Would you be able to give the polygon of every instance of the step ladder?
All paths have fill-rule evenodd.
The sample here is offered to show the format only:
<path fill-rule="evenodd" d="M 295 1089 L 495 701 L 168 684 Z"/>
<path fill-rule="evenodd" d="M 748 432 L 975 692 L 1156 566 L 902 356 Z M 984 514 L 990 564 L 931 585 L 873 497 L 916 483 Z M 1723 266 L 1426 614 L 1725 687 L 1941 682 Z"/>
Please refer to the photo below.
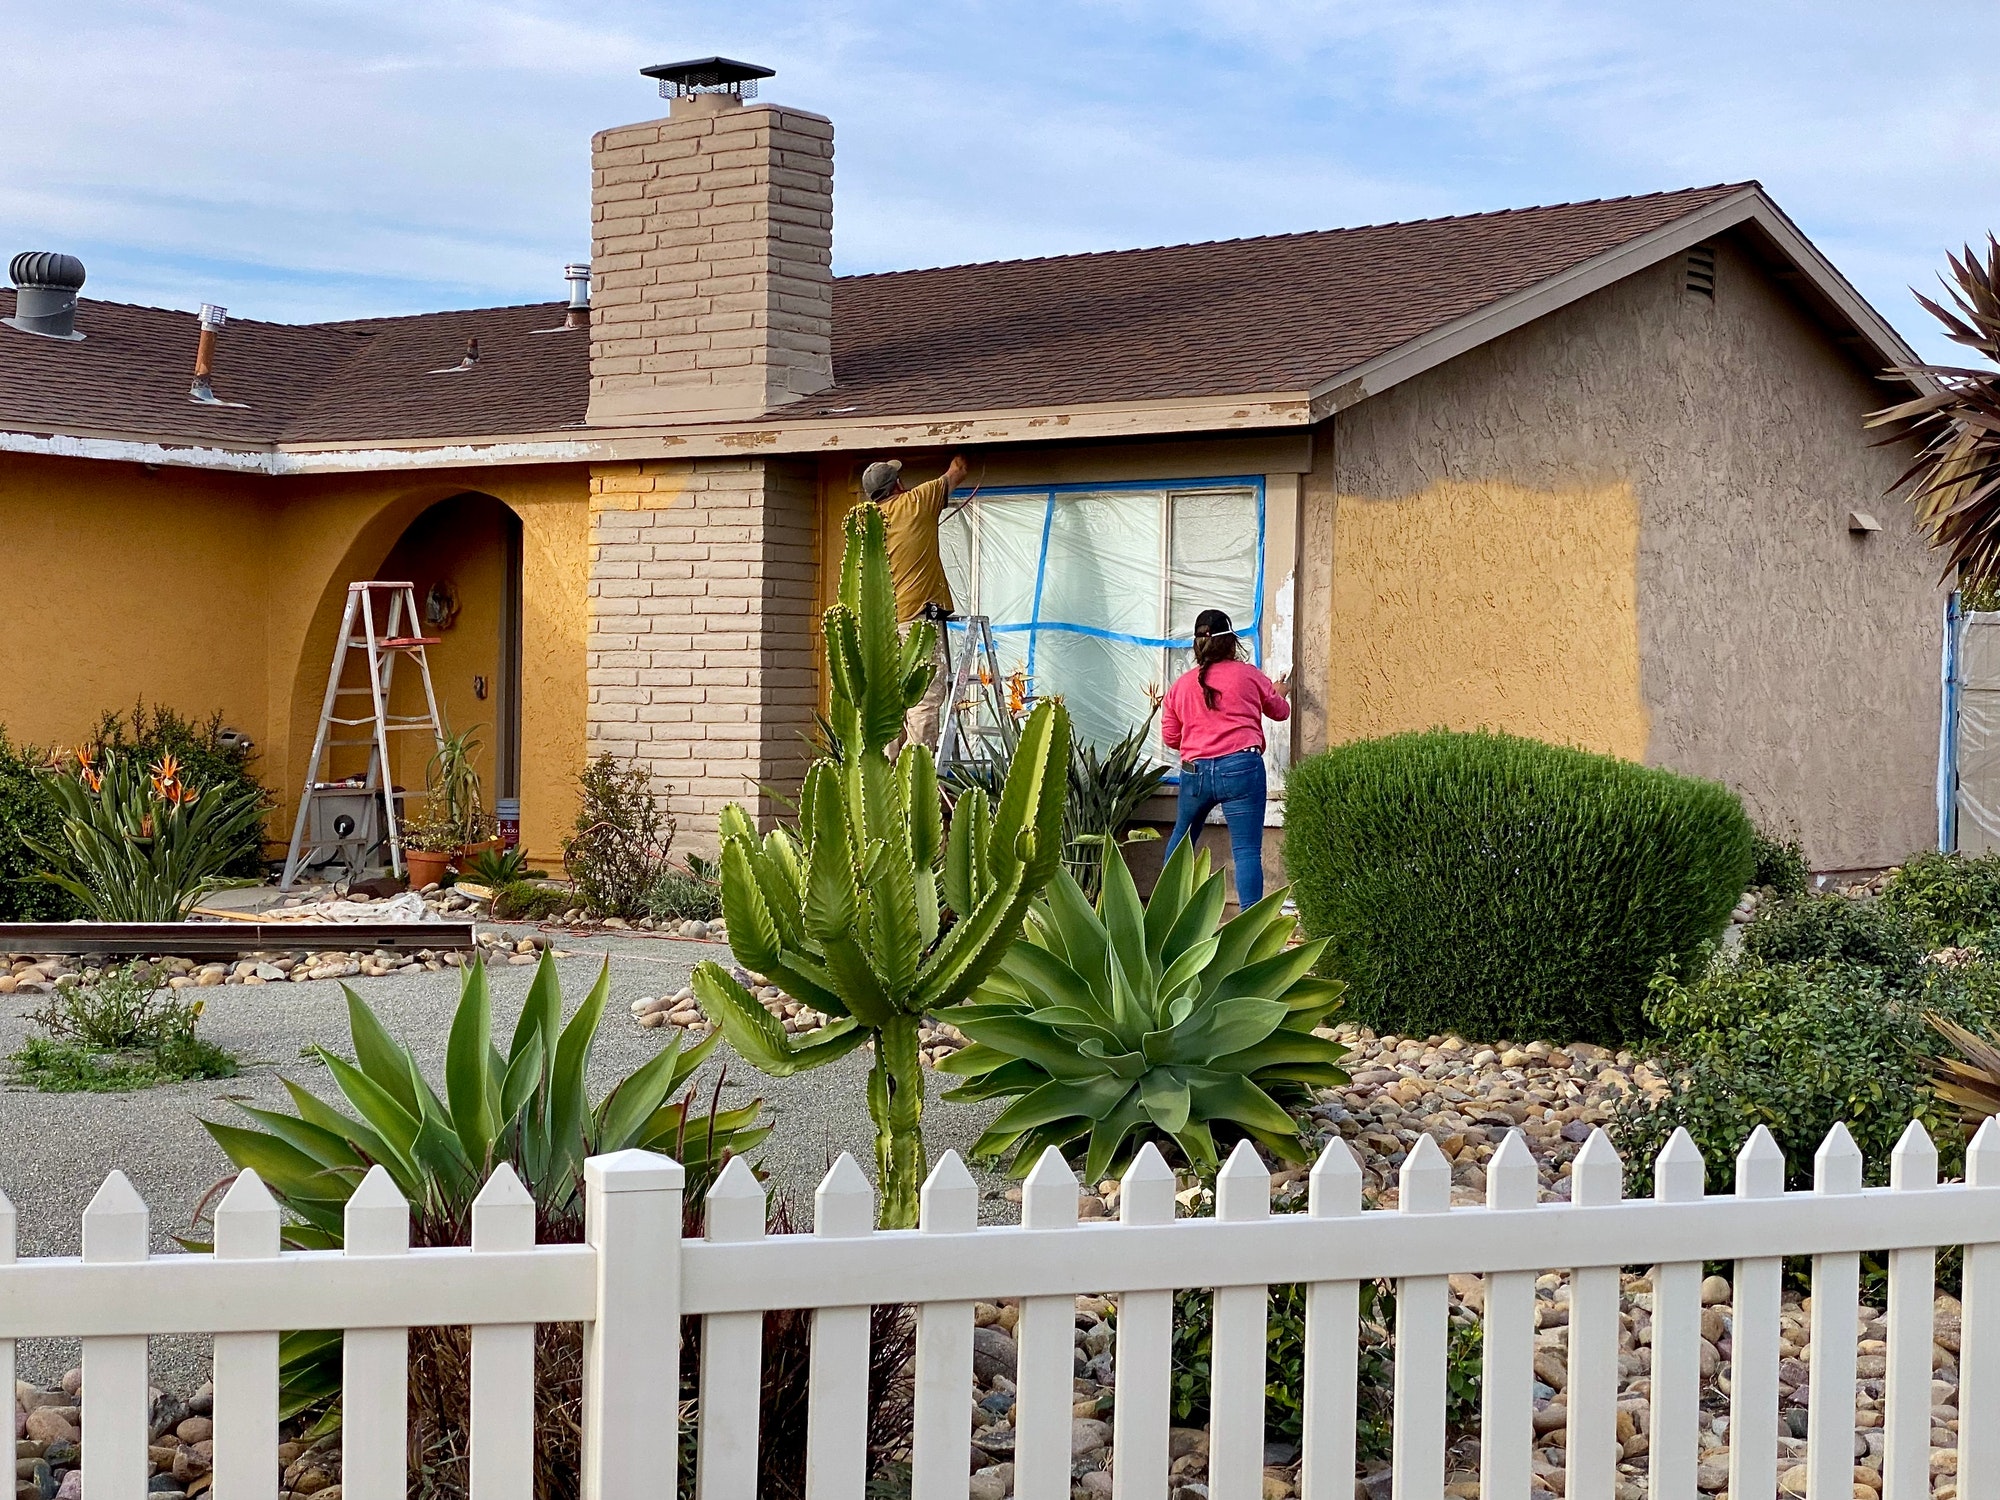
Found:
<path fill-rule="evenodd" d="M 386 840 L 392 874 L 405 874 L 398 802 L 403 794 L 390 775 L 390 734 L 428 731 L 437 747 L 443 748 L 442 726 L 424 649 L 439 639 L 416 634 L 420 619 L 413 583 L 392 581 L 350 582 L 326 691 L 280 888 L 289 891 L 306 867 L 341 860 L 351 876 L 359 875 L 370 855 Z M 422 682 L 425 713 L 393 716 L 388 711 L 397 661 L 410 658 Z M 330 749 L 366 746 L 370 752 L 365 774 L 338 782 L 321 780 Z M 349 655 L 362 652 L 367 674 L 364 684 L 344 684 Z M 358 715 L 342 714 L 343 700 L 365 699 Z"/>
<path fill-rule="evenodd" d="M 941 772 L 957 765 L 986 763 L 1003 775 L 1011 762 L 1018 738 L 1018 729 L 1007 701 L 1005 680 L 998 662 L 989 617 L 977 615 L 963 619 L 965 644 L 954 660 L 950 623 L 937 622 L 944 638 L 949 687 L 935 751 L 936 763 Z"/>

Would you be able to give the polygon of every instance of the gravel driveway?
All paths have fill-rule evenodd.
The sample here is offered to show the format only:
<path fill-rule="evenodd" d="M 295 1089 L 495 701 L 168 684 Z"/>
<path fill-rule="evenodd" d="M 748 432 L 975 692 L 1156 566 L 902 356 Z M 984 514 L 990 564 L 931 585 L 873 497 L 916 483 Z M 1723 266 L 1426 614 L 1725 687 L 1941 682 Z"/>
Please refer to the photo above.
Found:
<path fill-rule="evenodd" d="M 199 1115 L 228 1121 L 235 1101 L 283 1107 L 281 1074 L 337 1100 L 324 1067 L 301 1056 L 308 1043 L 351 1054 L 341 982 L 311 983 L 207 988 L 201 1034 L 237 1055 L 243 1072 L 236 1078 L 165 1086 L 128 1094 L 44 1094 L 17 1088 L 0 1089 L 0 1184 L 17 1209 L 20 1256 L 79 1254 L 81 1214 L 108 1171 L 124 1170 L 151 1209 L 154 1252 L 173 1253 L 209 1189 L 231 1168 L 198 1122 Z M 809 1225 L 812 1190 L 836 1154 L 847 1150 L 873 1175 L 873 1130 L 864 1105 L 865 1050 L 811 1074 L 772 1080 L 736 1058 L 725 1045 L 697 1077 L 707 1087 L 723 1067 L 725 1104 L 762 1096 L 775 1128 L 757 1158 L 796 1208 L 795 1221 Z M 727 958 L 723 944 L 649 936 L 555 934 L 567 1010 L 579 1003 L 608 957 L 612 992 L 589 1068 L 593 1099 L 657 1052 L 665 1032 L 640 1029 L 628 1013 L 632 1000 L 678 989 L 701 958 Z M 456 970 L 348 979 L 440 1088 L 445 1042 L 460 985 Z M 932 1101 L 925 1133 L 932 1152 L 968 1147 L 998 1106 L 952 1106 Z M 185 1392 L 206 1378 L 206 1340 L 164 1339 L 155 1341 L 155 1382 Z M 490 970 L 497 1042 L 507 1043 L 534 968 L 503 965 Z M 23 1345 L 23 1378 L 48 1379 L 74 1363 L 74 1345 Z M 25 1018 L 35 1004 L 26 996 L 0 999 L 0 1053 L 11 1053 L 32 1030 Z M 981 1173 L 989 1217 L 1005 1217 L 1004 1179 Z"/>

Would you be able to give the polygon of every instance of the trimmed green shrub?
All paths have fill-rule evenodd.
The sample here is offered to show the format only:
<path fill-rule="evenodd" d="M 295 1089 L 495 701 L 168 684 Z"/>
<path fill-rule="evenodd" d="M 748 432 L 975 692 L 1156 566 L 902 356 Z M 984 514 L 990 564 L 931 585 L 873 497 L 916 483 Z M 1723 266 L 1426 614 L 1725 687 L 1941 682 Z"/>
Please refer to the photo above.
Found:
<path fill-rule="evenodd" d="M 1924 950 L 1915 937 L 1906 916 L 1877 902 L 1864 902 L 1834 894 L 1798 895 L 1768 907 L 1743 932 L 1744 952 L 1767 965 L 1805 963 L 1822 960 L 1877 970 L 1889 988 L 1905 990 L 1918 982 Z"/>
<path fill-rule="evenodd" d="M 62 838 L 61 806 L 50 779 L 42 770 L 47 752 L 28 746 L 16 747 L 0 728 L 0 921 L 19 922 L 67 921 L 82 914 L 82 906 L 68 891 L 36 877 L 46 863 L 30 846 L 30 840 L 50 844 Z"/>
<path fill-rule="evenodd" d="M 1789 1187 L 1810 1188 L 1814 1153 L 1833 1123 L 1844 1122 L 1865 1156 L 1868 1181 L 1886 1183 L 1893 1147 L 1912 1117 L 1921 1119 L 1936 1141 L 1948 1173 L 1962 1161 L 1963 1142 L 1953 1111 L 1939 1103 L 1930 1086 L 1930 1061 L 1946 1044 L 1922 1019 L 1929 1009 L 1981 1030 L 2000 1014 L 2000 969 L 1990 964 L 1922 965 L 1916 983 L 1902 990 L 1887 984 L 1881 970 L 1825 960 L 1771 965 L 1746 954 L 1721 958 L 1691 984 L 1664 975 L 1653 984 L 1645 1012 L 1657 1031 L 1659 1064 L 1668 1070 L 1672 1089 L 1663 1099 L 1632 1095 L 1620 1104 L 1610 1134 L 1626 1161 L 1629 1192 L 1650 1193 L 1652 1162 L 1677 1125 L 1686 1127 L 1707 1160 L 1710 1191 L 1727 1191 L 1733 1182 L 1734 1156 L 1757 1124 L 1767 1126 L 1786 1156 Z"/>
<path fill-rule="evenodd" d="M 1506 735 L 1435 730 L 1351 743 L 1309 758 L 1294 768 L 1288 783 L 1284 862 L 1307 934 L 1330 939 L 1321 971 L 1349 982 L 1348 1007 L 1354 1018 L 1383 1029 L 1420 1035 L 1451 1031 L 1484 1039 L 1544 1037 L 1615 1044 L 1641 1033 L 1647 985 L 1658 969 L 1691 976 L 1705 942 L 1718 938 L 1754 869 L 1753 830 L 1735 795 L 1723 786 L 1601 755 Z"/>
<path fill-rule="evenodd" d="M 1906 917 L 1919 940 L 1931 949 L 1974 944 L 2000 927 L 2000 851 L 1976 857 L 1932 851 L 1913 855 L 1885 885 L 1879 904 Z"/>
<path fill-rule="evenodd" d="M 539 921 L 560 916 L 582 904 L 575 892 L 566 888 L 549 886 L 532 880 L 518 880 L 501 887 L 495 892 L 492 903 L 494 918 L 504 920 Z"/>
<path fill-rule="evenodd" d="M 1804 855 L 1802 842 L 1795 832 L 1782 840 L 1760 828 L 1752 830 L 1755 866 L 1750 882 L 1752 886 L 1769 889 L 1782 896 L 1796 895 L 1806 891 L 1810 877 L 1810 870 Z"/>

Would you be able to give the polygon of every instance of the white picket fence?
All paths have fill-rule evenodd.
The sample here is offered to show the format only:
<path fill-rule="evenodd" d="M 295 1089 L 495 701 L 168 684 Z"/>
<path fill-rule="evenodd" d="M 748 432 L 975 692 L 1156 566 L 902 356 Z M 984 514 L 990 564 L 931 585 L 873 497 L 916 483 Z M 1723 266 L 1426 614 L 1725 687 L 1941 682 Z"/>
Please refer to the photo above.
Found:
<path fill-rule="evenodd" d="M 1965 1245 L 1957 1488 L 1963 1500 L 2000 1498 L 2000 1130 L 1990 1121 L 1970 1147 L 1967 1183 L 1939 1186 L 1935 1149 L 1914 1124 L 1894 1155 L 1890 1189 L 1864 1189 L 1861 1153 L 1838 1126 L 1818 1151 L 1813 1192 L 1785 1193 L 1783 1158 L 1761 1128 L 1737 1159 L 1734 1196 L 1705 1196 L 1700 1155 L 1682 1134 L 1659 1157 L 1655 1199 L 1621 1202 L 1621 1163 L 1602 1131 L 1575 1158 L 1569 1203 L 1539 1203 L 1534 1161 L 1518 1132 L 1492 1158 L 1486 1207 L 1452 1208 L 1448 1162 L 1426 1136 L 1404 1162 L 1395 1211 L 1363 1211 L 1359 1166 L 1336 1141 L 1313 1168 L 1307 1213 L 1271 1216 L 1266 1171 L 1246 1147 L 1221 1172 L 1214 1219 L 1176 1220 L 1173 1175 L 1149 1148 L 1125 1177 L 1118 1223 L 1078 1223 L 1078 1183 L 1053 1151 L 1027 1179 L 1020 1226 L 979 1227 L 976 1184 L 948 1152 L 923 1188 L 921 1230 L 875 1233 L 871 1188 L 845 1155 L 818 1188 L 813 1234 L 766 1236 L 764 1192 L 743 1162 L 733 1162 L 708 1196 L 705 1239 L 682 1239 L 682 1168 L 660 1156 L 627 1151 L 588 1163 L 586 1244 L 535 1246 L 533 1205 L 510 1170 L 498 1170 L 476 1204 L 471 1249 L 410 1249 L 408 1208 L 378 1167 L 349 1203 L 345 1252 L 279 1252 L 279 1210 L 253 1172 L 241 1175 L 217 1210 L 215 1254 L 149 1257 L 147 1209 L 121 1173 L 109 1177 L 84 1216 L 82 1258 L 14 1259 L 14 1210 L 0 1214 L 0 1362 L 11 1379 L 17 1338 L 83 1337 L 85 1500 L 136 1500 L 147 1464 L 147 1334 L 214 1333 L 214 1493 L 218 1500 L 266 1500 L 276 1492 L 276 1328 L 345 1328 L 344 1500 L 404 1500 L 407 1328 L 472 1325 L 471 1483 L 475 1500 L 529 1500 L 532 1474 L 533 1323 L 585 1323 L 585 1493 L 594 1500 L 670 1500 L 675 1493 L 680 1318 L 702 1316 L 697 1491 L 700 1500 L 754 1500 L 763 1311 L 812 1308 L 807 1489 L 810 1500 L 861 1500 L 865 1481 L 869 1305 L 918 1304 L 912 1500 L 966 1500 L 975 1299 L 1019 1298 L 1015 1493 L 1023 1500 L 1069 1500 L 1075 1294 L 1118 1295 L 1113 1479 L 1118 1500 L 1162 1500 L 1167 1493 L 1172 1291 L 1215 1287 L 1209 1487 L 1214 1500 L 1261 1500 L 1267 1286 L 1308 1284 L 1301 1500 L 1353 1500 L 1360 1285 L 1395 1278 L 1394 1500 L 1438 1500 L 1444 1488 L 1448 1275 L 1485 1275 L 1482 1500 L 1526 1500 L 1531 1484 L 1536 1274 L 1568 1269 L 1567 1500 L 1614 1500 L 1621 1266 L 1654 1266 L 1649 1492 L 1658 1500 L 1696 1497 L 1702 1262 L 1735 1261 L 1729 1500 L 1774 1500 L 1782 1256 L 1812 1256 L 1808 1500 L 1850 1500 L 1854 1444 L 1860 1254 L 1889 1251 L 1884 1500 L 1914 1500 L 1928 1492 L 1934 1247 Z"/>

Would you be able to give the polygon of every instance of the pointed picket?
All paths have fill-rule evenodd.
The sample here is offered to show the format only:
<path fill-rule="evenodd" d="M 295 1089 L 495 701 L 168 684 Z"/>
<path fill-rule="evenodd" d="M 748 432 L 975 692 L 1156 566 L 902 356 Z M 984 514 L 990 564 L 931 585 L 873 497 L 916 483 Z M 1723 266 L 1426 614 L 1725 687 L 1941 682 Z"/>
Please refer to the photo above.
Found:
<path fill-rule="evenodd" d="M 867 1477 L 867 1437 L 870 1312 L 869 1306 L 822 1308 L 813 1313 L 809 1362 L 806 1500 L 848 1500 L 862 1493 Z M 842 1152 L 815 1192 L 815 1235 L 822 1238 L 866 1237 L 874 1231 L 875 1195 L 852 1156 Z"/>
<path fill-rule="evenodd" d="M 1652 1345 L 1649 1492 L 1653 1500 L 1683 1500 L 1696 1494 L 1700 1431 L 1702 1263 L 1698 1261 L 1656 1265 L 1653 1272 L 1653 1340 Z M 1693 1203 L 1705 1196 L 1705 1162 L 1687 1130 L 1677 1127 L 1654 1162 L 1655 1200 L 1664 1203 Z"/>
<path fill-rule="evenodd" d="M 1015 1494 L 1019 1500 L 1067 1500 L 1071 1492 L 1071 1430 L 1073 1399 L 1075 1312 L 1073 1295 L 1023 1298 L 1016 1331 L 1018 1343 L 1018 1382 L 1016 1413 Z M 1078 1184 L 1058 1147 L 1047 1148 L 1024 1183 L 1022 1224 L 1025 1229 L 1077 1232 Z"/>
<path fill-rule="evenodd" d="M 1446 1374 L 1449 1332 L 1449 1284 L 1446 1276 L 1405 1277 L 1398 1281 L 1395 1337 L 1392 1448 L 1392 1500 L 1438 1500 L 1444 1485 Z M 1444 1214 L 1450 1209 L 1450 1166 L 1433 1137 L 1419 1134 L 1399 1173 L 1399 1213 L 1406 1215 Z"/>
<path fill-rule="evenodd" d="M 973 1306 L 972 1301 L 925 1303 L 918 1307 L 912 1455 L 912 1500 L 966 1500 L 969 1489 L 966 1434 L 972 1400 Z M 956 1151 L 948 1149 L 933 1167 L 920 1192 L 920 1228 L 925 1234 L 950 1235 L 974 1233 L 978 1227 L 979 1189 Z M 950 1254 L 949 1247 L 939 1246 L 939 1254 Z"/>
<path fill-rule="evenodd" d="M 1922 1500 L 1929 1492 L 1929 1461 L 1935 1280 L 1935 1249 L 1898 1249 L 1889 1253 L 1887 1306 L 1888 1348 L 1883 1414 L 1885 1443 L 1883 1500 Z M 1891 1157 L 1891 1189 L 1900 1192 L 1935 1189 L 1938 1176 L 1938 1152 L 1921 1123 L 1913 1118 L 1902 1135 Z"/>
<path fill-rule="evenodd" d="M 1356 1280 L 1310 1282 L 1307 1286 L 1303 1408 L 1303 1441 L 1300 1476 L 1301 1500 L 1352 1500 L 1356 1458 L 1357 1354 L 1359 1284 Z M 1336 1136 L 1328 1141 L 1309 1177 L 1308 1214 L 1314 1218 L 1348 1218 L 1361 1214 L 1362 1175 L 1360 1165 L 1344 1140 Z"/>
<path fill-rule="evenodd" d="M 699 1383 L 696 1494 L 699 1500 L 755 1500 L 758 1463 L 763 1317 L 761 1312 L 707 1314 L 702 1323 Z M 734 1156 L 719 1174 L 704 1200 L 706 1240 L 711 1243 L 745 1243 L 765 1237 L 768 1206 L 765 1191 L 746 1159 Z"/>
<path fill-rule="evenodd" d="M 213 1351 L 213 1493 L 217 1500 L 270 1495 L 276 1487 L 280 1468 L 277 1459 L 279 1334 L 270 1332 L 217 1335 Z M 214 1255 L 218 1261 L 267 1260 L 280 1256 L 282 1211 L 254 1169 L 245 1169 L 240 1173 L 215 1211 Z"/>
<path fill-rule="evenodd" d="M 1260 1500 L 1262 1492 L 1264 1437 L 1263 1419 L 1269 1291 L 1264 1285 L 1218 1287 L 1213 1296 L 1211 1363 L 1211 1444 L 1208 1470 L 1210 1491 L 1215 1500 Z M 1218 1174 L 1216 1216 L 1220 1222 L 1252 1222 L 1270 1217 L 1270 1175 L 1250 1141 L 1240 1141 Z"/>
<path fill-rule="evenodd" d="M 0 1267 L 13 1265 L 16 1261 L 17 1221 L 15 1208 L 4 1192 L 0 1192 Z M 15 1388 L 16 1370 L 15 1340 L 9 1338 L 0 1338 L 0 1391 L 10 1391 Z"/>
<path fill-rule="evenodd" d="M 144 1490 L 148 1476 L 149 1401 L 148 1390 L 148 1339 L 142 1335 L 89 1337 L 82 1340 L 82 1375 L 91 1413 L 82 1433 L 82 1457 L 95 1493 L 137 1495 Z M 114 1170 L 106 1178 L 82 1216 L 82 1250 L 85 1263 L 143 1263 L 149 1255 L 149 1214 L 145 1204 L 122 1172 Z"/>
<path fill-rule="evenodd" d="M 1480 1473 L 1482 1500 L 1527 1500 L 1532 1486 L 1535 1276 L 1531 1271 L 1490 1274 L 1485 1279 Z M 1538 1168 L 1522 1131 L 1511 1128 L 1487 1165 L 1487 1208 L 1494 1211 L 1536 1210 L 1539 1200 Z"/>
<path fill-rule="evenodd" d="M 1959 1409 L 1961 1413 L 2000 1410 L 2000 1241 L 1966 1245 L 1963 1266 Z M 1957 1455 L 1958 1492 L 1968 1500 L 1992 1500 L 2000 1491 L 2000 1422 L 1966 1421 L 1961 1417 Z M 1976 1188 L 2000 1188 L 2000 1119 L 1988 1116 L 1966 1150 L 1966 1184 Z"/>
<path fill-rule="evenodd" d="M 1173 1292 L 1156 1290 L 1118 1296 L 1115 1357 L 1116 1399 L 1113 1416 L 1112 1500 L 1156 1500 L 1168 1492 Z M 1171 1224 L 1175 1214 L 1175 1177 L 1156 1147 L 1150 1142 L 1142 1146 L 1120 1182 L 1120 1226 Z"/>
<path fill-rule="evenodd" d="M 345 1500 L 404 1500 L 407 1484 L 406 1435 L 408 1329 L 346 1329 L 343 1340 L 342 1437 L 342 1494 Z M 374 1257 L 409 1253 L 409 1208 L 384 1166 L 373 1166 L 345 1206 L 345 1254 Z"/>
<path fill-rule="evenodd" d="M 1808 1450 L 1808 1500 L 1832 1500 L 1851 1495 L 1858 1355 L 1859 1255 L 1845 1252 L 1813 1256 L 1809 1349 Z M 1860 1195 L 1863 1179 L 1863 1157 L 1843 1123 L 1835 1123 L 1816 1153 L 1814 1194 L 1821 1196 Z M 1869 1211 L 1857 1200 L 1858 1218 Z"/>
<path fill-rule="evenodd" d="M 1570 1293 L 1571 1303 L 1566 1384 L 1567 1422 L 1566 1500 L 1614 1500 L 1617 1481 L 1616 1466 L 1620 1451 L 1616 1429 L 1616 1399 L 1619 1386 L 1618 1346 L 1620 1303 L 1619 1266 L 1571 1268 Z M 1602 1127 L 1594 1129 L 1572 1164 L 1571 1202 L 1581 1209 L 1616 1204 L 1622 1198 L 1623 1164 Z"/>
<path fill-rule="evenodd" d="M 1774 1256 L 1737 1260 L 1734 1269 L 1730 1396 L 1730 1500 L 1776 1500 L 1782 1258 Z M 1785 1164 L 1783 1154 L 1765 1125 L 1757 1125 L 1736 1157 L 1735 1195 L 1739 1199 L 1777 1199 L 1784 1194 Z"/>
<path fill-rule="evenodd" d="M 534 1364 L 535 1326 L 531 1324 L 476 1325 L 471 1329 L 470 1444 L 470 1500 L 532 1500 L 534 1472 L 535 1387 Z M 531 1250 L 536 1242 L 536 1205 L 510 1165 L 502 1162 L 495 1169 L 473 1203 L 471 1247 L 475 1254 Z"/>

